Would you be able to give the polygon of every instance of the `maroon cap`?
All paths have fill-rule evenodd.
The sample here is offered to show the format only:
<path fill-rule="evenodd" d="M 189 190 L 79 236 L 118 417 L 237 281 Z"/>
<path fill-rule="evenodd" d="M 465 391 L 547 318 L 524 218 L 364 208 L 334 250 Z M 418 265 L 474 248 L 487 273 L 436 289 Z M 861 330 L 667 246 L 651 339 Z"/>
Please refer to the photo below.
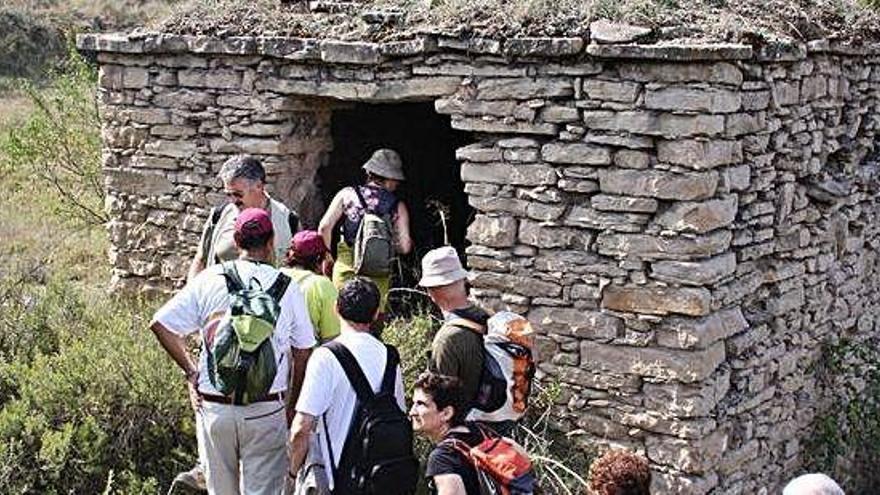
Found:
<path fill-rule="evenodd" d="M 248 208 L 241 211 L 235 222 L 235 235 L 243 239 L 259 237 L 273 232 L 273 228 L 270 216 L 264 209 L 258 208 Z"/>
<path fill-rule="evenodd" d="M 327 251 L 323 238 L 318 232 L 311 230 L 305 230 L 297 233 L 293 236 L 290 245 L 290 250 L 294 252 L 296 257 L 300 259 L 304 259 L 324 255 Z"/>

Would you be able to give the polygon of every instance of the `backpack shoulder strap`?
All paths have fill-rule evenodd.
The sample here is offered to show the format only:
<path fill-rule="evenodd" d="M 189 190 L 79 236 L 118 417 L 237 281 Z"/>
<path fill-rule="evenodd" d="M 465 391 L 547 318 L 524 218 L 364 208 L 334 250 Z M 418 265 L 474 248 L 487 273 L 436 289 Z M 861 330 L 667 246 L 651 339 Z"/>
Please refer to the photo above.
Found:
<path fill-rule="evenodd" d="M 211 224 L 212 227 L 215 227 L 219 221 L 221 217 L 223 212 L 228 205 L 228 204 L 212 207 L 210 214 Z"/>
<path fill-rule="evenodd" d="M 393 395 L 395 391 L 396 383 L 397 370 L 400 360 L 399 354 L 396 348 L 391 345 L 386 345 L 387 355 L 387 360 L 380 392 Z"/>
<path fill-rule="evenodd" d="M 244 284 L 233 261 L 222 262 L 223 275 L 225 279 L 228 292 L 231 293 L 244 289 Z"/>
<path fill-rule="evenodd" d="M 374 394 L 370 385 L 366 377 L 351 352 L 344 345 L 339 342 L 334 340 L 324 344 L 334 355 L 342 367 L 357 396 L 358 400 L 362 403 L 373 398 Z"/>
<path fill-rule="evenodd" d="M 274 299 L 276 303 L 279 303 L 286 291 L 291 281 L 290 277 L 283 273 L 279 272 L 278 276 L 270 287 L 266 292 L 268 294 Z"/>
<path fill-rule="evenodd" d="M 299 218 L 293 210 L 289 210 L 288 218 L 288 222 L 290 230 L 292 235 L 298 232 L 299 224 Z"/>
<path fill-rule="evenodd" d="M 462 328 L 471 330 L 483 336 L 486 332 L 486 327 L 476 322 L 469 320 L 465 318 L 458 317 L 450 320 L 446 322 L 446 324 Z"/>
<path fill-rule="evenodd" d="M 370 210 L 360 189 L 360 186 L 356 185 L 353 188 L 357 196 L 362 207 L 365 212 L 370 212 Z"/>

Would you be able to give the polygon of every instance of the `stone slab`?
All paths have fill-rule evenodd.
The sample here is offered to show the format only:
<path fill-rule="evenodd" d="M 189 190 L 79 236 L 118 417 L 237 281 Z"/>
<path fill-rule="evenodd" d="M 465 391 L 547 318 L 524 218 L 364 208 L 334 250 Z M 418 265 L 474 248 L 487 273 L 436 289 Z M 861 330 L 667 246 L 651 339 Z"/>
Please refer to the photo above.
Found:
<path fill-rule="evenodd" d="M 707 378 L 724 362 L 725 352 L 723 343 L 718 343 L 709 349 L 696 351 L 648 348 L 613 345 L 587 340 L 580 343 L 581 364 L 584 369 L 595 372 L 602 371 L 618 374 L 642 376 L 662 380 L 675 380 L 687 383 L 697 382 Z"/>
<path fill-rule="evenodd" d="M 717 44 L 664 44 L 650 45 L 628 44 L 591 44 L 587 46 L 587 53 L 598 58 L 658 60 L 675 61 L 717 61 L 746 60 L 752 58 L 753 54 L 751 46 L 739 44 L 721 43 Z"/>
<path fill-rule="evenodd" d="M 679 314 L 695 316 L 701 316 L 709 313 L 711 305 L 711 295 L 708 290 L 701 288 L 684 288 L 641 286 L 621 286 L 611 285 L 604 289 L 601 304 L 602 308 L 641 314 L 652 314 L 656 315 Z"/>

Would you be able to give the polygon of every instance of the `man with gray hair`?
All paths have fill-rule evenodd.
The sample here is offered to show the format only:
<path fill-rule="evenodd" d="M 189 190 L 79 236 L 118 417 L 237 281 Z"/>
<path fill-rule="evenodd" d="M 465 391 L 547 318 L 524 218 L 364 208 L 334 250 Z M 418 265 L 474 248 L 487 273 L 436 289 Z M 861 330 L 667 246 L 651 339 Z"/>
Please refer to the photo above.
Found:
<path fill-rule="evenodd" d="M 783 491 L 783 495 L 845 495 L 844 492 L 836 482 L 825 474 L 817 473 L 812 473 L 799 476 L 787 484 Z"/>
<path fill-rule="evenodd" d="M 266 173 L 261 163 L 254 156 L 238 155 L 227 160 L 222 166 L 218 175 L 223 184 L 224 192 L 229 199 L 227 204 L 213 208 L 205 224 L 199 245 L 188 272 L 187 280 L 192 280 L 196 275 L 207 267 L 220 262 L 236 259 L 239 255 L 233 239 L 234 224 L 239 212 L 247 208 L 261 208 L 269 212 L 275 231 L 275 242 L 273 248 L 276 264 L 283 260 L 289 243 L 298 226 L 298 216 L 281 202 L 274 199 L 265 191 Z"/>

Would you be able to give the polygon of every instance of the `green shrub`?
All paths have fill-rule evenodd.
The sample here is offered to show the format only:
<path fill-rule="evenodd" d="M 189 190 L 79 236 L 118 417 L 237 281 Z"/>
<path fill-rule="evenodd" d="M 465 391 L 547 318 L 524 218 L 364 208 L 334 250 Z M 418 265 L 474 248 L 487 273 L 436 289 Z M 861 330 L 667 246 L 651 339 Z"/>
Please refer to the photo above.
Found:
<path fill-rule="evenodd" d="M 18 300 L 0 305 L 0 334 L 19 337 L 4 340 L 1 352 L 13 357 L 0 364 L 0 381 L 3 391 L 0 413 L 0 493 L 99 493 L 105 490 L 114 493 L 154 493 L 194 458 L 194 420 L 178 373 L 147 329 L 151 305 L 140 302 L 112 302 L 96 291 L 85 292 L 69 282 L 52 281 L 48 287 L 30 286 L 19 291 Z M 19 311 L 28 305 L 29 315 L 23 318 Z"/>
<path fill-rule="evenodd" d="M 39 194 L 39 199 L 51 204 L 53 212 L 60 218 L 96 225 L 108 221 L 104 209 L 104 193 L 100 154 L 100 124 L 95 97 L 97 72 L 72 50 L 68 59 L 58 74 L 46 88 L 40 88 L 27 82 L 23 89 L 33 102 L 35 110 L 19 127 L 11 129 L 0 141 L 0 175 L 12 190 L 30 189 Z"/>
<path fill-rule="evenodd" d="M 63 34 L 59 28 L 53 24 L 49 18 L 33 11 L 9 6 L 0 7 L 0 77 L 23 77 L 38 78 L 43 77 L 46 66 L 63 56 L 65 43 Z"/>
<path fill-rule="evenodd" d="M 814 420 L 813 432 L 805 444 L 805 466 L 811 471 L 828 473 L 843 483 L 847 493 L 866 494 L 875 493 L 876 487 L 880 486 L 880 472 L 873 468 L 880 455 L 880 354 L 876 351 L 880 343 L 875 339 L 863 341 L 845 339 L 836 344 L 825 346 L 816 370 L 820 391 L 827 395 L 829 408 Z"/>

